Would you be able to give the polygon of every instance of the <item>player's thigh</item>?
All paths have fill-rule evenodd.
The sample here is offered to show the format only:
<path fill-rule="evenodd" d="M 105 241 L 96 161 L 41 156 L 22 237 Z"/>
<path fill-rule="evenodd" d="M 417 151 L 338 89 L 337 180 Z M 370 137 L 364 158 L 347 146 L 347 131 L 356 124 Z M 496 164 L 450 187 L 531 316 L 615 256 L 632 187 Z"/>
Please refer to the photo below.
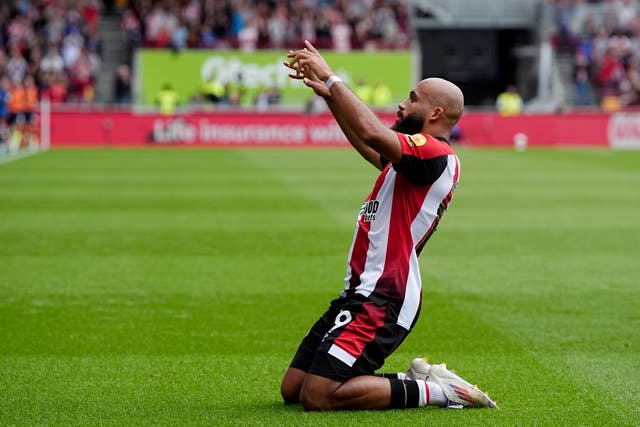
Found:
<path fill-rule="evenodd" d="M 314 358 L 316 353 L 327 333 L 332 326 L 341 303 L 339 298 L 331 302 L 328 309 L 314 324 L 303 339 L 296 352 L 290 365 L 292 367 L 307 372 Z"/>
<path fill-rule="evenodd" d="M 397 324 L 397 311 L 395 307 L 386 303 L 375 302 L 356 294 L 346 303 L 341 306 L 330 329 L 320 345 L 313 362 L 309 369 L 310 373 L 341 382 L 345 382 L 354 377 L 364 375 L 371 375 L 383 365 L 384 361 L 400 344 L 409 332 Z"/>

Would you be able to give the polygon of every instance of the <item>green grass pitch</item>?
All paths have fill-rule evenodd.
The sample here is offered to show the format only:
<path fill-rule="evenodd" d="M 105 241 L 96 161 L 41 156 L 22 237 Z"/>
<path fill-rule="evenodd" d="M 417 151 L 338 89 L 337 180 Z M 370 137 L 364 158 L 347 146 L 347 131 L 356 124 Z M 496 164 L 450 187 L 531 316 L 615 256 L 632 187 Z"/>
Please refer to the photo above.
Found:
<path fill-rule="evenodd" d="M 280 401 L 279 382 L 302 336 L 341 289 L 356 215 L 377 174 L 352 151 L 344 149 L 285 150 L 58 149 L 0 166 L 0 425 L 384 425 L 483 426 L 506 425 L 639 425 L 640 414 L 640 153 L 603 150 L 531 150 L 520 154 L 510 150 L 459 149 L 463 175 L 452 205 L 421 258 L 425 296 L 422 314 L 415 330 L 384 367 L 385 372 L 404 371 L 413 357 L 426 354 L 435 362 L 446 362 L 462 376 L 486 389 L 502 408 L 498 411 L 425 409 L 307 414 L 299 406 L 285 407 Z"/>

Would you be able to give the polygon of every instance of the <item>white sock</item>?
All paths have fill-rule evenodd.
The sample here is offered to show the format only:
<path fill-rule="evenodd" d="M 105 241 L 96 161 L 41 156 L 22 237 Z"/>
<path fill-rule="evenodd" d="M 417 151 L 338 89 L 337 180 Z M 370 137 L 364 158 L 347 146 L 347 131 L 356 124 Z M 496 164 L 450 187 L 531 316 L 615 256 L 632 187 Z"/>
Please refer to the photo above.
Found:
<path fill-rule="evenodd" d="M 443 407 L 448 406 L 449 402 L 444 393 L 442 389 L 437 383 L 425 381 L 425 386 L 427 393 L 427 400 L 426 404 L 430 406 L 434 406 Z"/>
<path fill-rule="evenodd" d="M 397 373 L 397 379 L 401 380 L 405 380 L 410 379 L 405 373 Z"/>
<path fill-rule="evenodd" d="M 429 397 L 429 392 L 428 387 L 426 381 L 420 380 L 416 380 L 416 384 L 418 385 L 419 395 L 418 407 L 423 407 L 428 405 Z"/>

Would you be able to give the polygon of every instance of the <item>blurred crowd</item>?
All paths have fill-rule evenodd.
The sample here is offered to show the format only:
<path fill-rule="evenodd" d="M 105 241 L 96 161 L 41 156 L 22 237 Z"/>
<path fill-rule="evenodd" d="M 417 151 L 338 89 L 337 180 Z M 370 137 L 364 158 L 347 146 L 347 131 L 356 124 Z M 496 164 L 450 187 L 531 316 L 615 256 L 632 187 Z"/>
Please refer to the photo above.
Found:
<path fill-rule="evenodd" d="M 95 81 L 100 69 L 100 42 L 98 36 L 98 25 L 102 3 L 98 0 L 17 0 L 10 2 L 0 2 L 0 74 L 3 78 L 3 92 L 15 93 L 9 104 L 21 103 L 22 88 L 33 82 L 41 94 L 45 94 L 54 102 L 74 101 L 79 102 L 92 102 L 95 95 Z M 15 115 L 18 105 L 10 105 L 6 107 Z"/>
<path fill-rule="evenodd" d="M 111 100 L 127 103 L 131 98 L 131 59 L 134 50 L 140 47 L 164 48 L 178 51 L 189 48 L 254 50 L 295 48 L 303 46 L 303 40 L 309 40 L 320 48 L 346 52 L 350 50 L 407 49 L 410 43 L 408 0 L 6 0 L 0 2 L 0 119 L 4 121 L 23 120 L 24 113 L 32 109 L 34 89 L 37 98 L 45 95 L 53 102 L 90 103 L 96 101 L 96 83 L 101 67 L 101 43 L 98 31 L 101 13 L 118 12 L 123 41 L 129 50 L 128 58 L 117 70 Z M 552 9 L 555 22 L 554 44 L 558 52 L 574 55 L 575 105 L 600 105 L 608 111 L 640 104 L 640 0 L 544 0 Z M 256 102 L 263 105 L 277 102 L 278 93 L 264 93 Z"/>
<path fill-rule="evenodd" d="M 16 149 L 22 145 L 33 145 L 37 137 L 35 122 L 39 99 L 44 96 L 57 103 L 70 101 L 84 103 L 92 102 L 95 97 L 95 84 L 100 68 L 100 42 L 98 36 L 98 25 L 102 3 L 98 0 L 14 0 L 0 2 L 0 143 L 4 142 Z"/>
<path fill-rule="evenodd" d="M 556 25 L 556 31 L 553 40 L 557 50 L 574 56 L 575 104 L 579 106 L 600 105 L 605 111 L 615 111 L 628 106 L 640 106 L 640 0 L 608 0 L 598 1 L 576 0 L 552 0 Z"/>
<path fill-rule="evenodd" d="M 237 49 L 252 51 L 258 49 L 276 49 L 302 47 L 305 39 L 314 42 L 319 48 L 346 51 L 353 49 L 390 49 L 407 48 L 409 44 L 408 0 L 158 0 L 130 0 L 123 14 L 121 27 L 131 48 L 139 46 L 177 49 L 194 48 Z"/>
<path fill-rule="evenodd" d="M 0 2 L 0 113 L 5 118 L 20 108 L 22 88 L 32 80 L 40 96 L 45 95 L 53 102 L 94 102 L 96 95 L 96 82 L 101 66 L 101 42 L 97 31 L 101 13 L 119 13 L 123 40 L 129 50 L 128 58 L 118 69 L 113 88 L 115 102 L 129 102 L 131 87 L 130 68 L 134 50 L 140 47 L 165 48 L 177 50 L 192 48 L 252 50 L 294 48 L 302 46 L 306 38 L 321 48 L 348 51 L 352 49 L 395 49 L 409 47 L 408 0 L 10 0 Z"/>

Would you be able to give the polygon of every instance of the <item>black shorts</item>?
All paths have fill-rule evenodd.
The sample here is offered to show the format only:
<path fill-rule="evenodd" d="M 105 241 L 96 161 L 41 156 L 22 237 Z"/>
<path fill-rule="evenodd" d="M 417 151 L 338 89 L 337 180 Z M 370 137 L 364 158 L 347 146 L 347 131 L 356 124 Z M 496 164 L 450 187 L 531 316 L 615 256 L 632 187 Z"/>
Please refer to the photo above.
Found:
<path fill-rule="evenodd" d="M 332 301 L 329 308 L 313 326 L 300 345 L 290 366 L 314 374 L 340 382 L 344 382 L 356 376 L 371 375 L 383 365 L 385 359 L 404 341 L 409 331 L 397 324 L 399 308 L 387 303 L 377 303 L 359 294 L 353 296 L 341 297 Z"/>

